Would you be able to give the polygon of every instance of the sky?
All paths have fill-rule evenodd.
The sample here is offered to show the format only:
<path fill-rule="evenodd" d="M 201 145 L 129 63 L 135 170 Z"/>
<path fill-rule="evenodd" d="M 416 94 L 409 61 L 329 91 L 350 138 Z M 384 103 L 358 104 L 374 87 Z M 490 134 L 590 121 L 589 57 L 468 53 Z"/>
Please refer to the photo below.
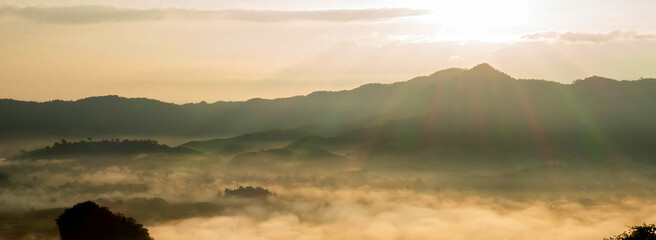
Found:
<path fill-rule="evenodd" d="M 654 0 L 461 0 L 457 1 L 421 0 L 390 1 L 314 0 L 130 0 L 99 1 L 93 0 L 60 0 L 54 1 L 25 0 L 0 2 L 0 97 L 31 101 L 74 100 L 91 96 L 108 95 L 151 98 L 174 103 L 237 101 L 253 98 L 274 98 L 304 95 L 316 90 L 343 90 L 374 82 L 386 83 L 406 80 L 451 67 L 466 68 L 485 62 L 516 78 L 549 80 L 567 83 L 593 75 L 623 80 L 656 77 L 656 15 L 652 13 L 656 6 Z"/>

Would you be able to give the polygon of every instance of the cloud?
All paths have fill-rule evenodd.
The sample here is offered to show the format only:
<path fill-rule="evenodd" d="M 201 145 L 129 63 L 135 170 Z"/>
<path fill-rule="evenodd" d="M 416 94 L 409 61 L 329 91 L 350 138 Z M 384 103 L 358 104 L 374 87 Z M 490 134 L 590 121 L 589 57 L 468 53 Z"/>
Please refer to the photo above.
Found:
<path fill-rule="evenodd" d="M 557 31 L 535 33 L 522 36 L 522 39 L 540 41 L 547 41 L 571 43 L 605 43 L 613 41 L 633 41 L 652 40 L 656 40 L 656 34 L 640 34 L 634 31 L 618 31 L 620 30 L 607 33 L 593 33 L 571 32 L 555 32 Z"/>
<path fill-rule="evenodd" d="M 147 226 L 152 236 L 159 240 L 178 239 L 216 239 L 217 235 L 224 239 L 257 239 L 266 240 L 289 239 L 414 239 L 477 239 L 481 236 L 491 239 L 597 239 L 618 233 L 626 229 L 625 225 L 653 221 L 654 206 L 645 204 L 642 199 L 627 198 L 617 202 L 600 202 L 593 206 L 585 206 L 573 201 L 546 201 L 538 200 L 514 201 L 497 197 L 466 196 L 402 190 L 294 188 L 290 189 L 277 189 L 280 197 L 270 204 L 254 205 L 237 210 L 225 215 L 206 218 L 197 217 L 161 223 Z"/>
<path fill-rule="evenodd" d="M 191 20 L 212 19 L 218 19 L 238 21 L 263 22 L 317 21 L 343 22 L 360 21 L 372 21 L 429 14 L 428 10 L 422 10 L 403 8 L 350 9 L 312 10 L 293 10 L 289 11 L 275 10 L 233 9 L 226 9 L 204 10 L 199 9 L 170 7 L 166 8 L 133 8 L 107 4 L 87 5 L 70 5 L 66 6 L 2 4 L 0 8 L 0 16 L 15 16 L 35 21 L 51 23 L 66 24 L 96 23 L 103 22 L 117 22 L 157 20 L 172 18 Z"/>
<path fill-rule="evenodd" d="M 429 11 L 404 8 L 380 8 L 376 9 L 345 9 L 323 10 L 299 11 L 283 11 L 261 10 L 227 10 L 223 11 L 227 19 L 246 21 L 257 21 L 261 22 L 274 21 L 278 22 L 285 21 L 298 21 L 302 20 L 317 21 L 337 21 L 341 22 L 356 21 L 367 21 L 378 20 L 402 17 L 424 15 L 429 13 Z"/>
<path fill-rule="evenodd" d="M 132 158 L 113 157 L 100 160 L 95 156 L 91 159 L 81 159 L 47 166 L 30 162 L 21 162 L 2 168 L 19 187 L 10 189 L 1 189 L 0 202 L 6 212 L 36 208 L 69 207 L 81 201 L 103 198 L 112 211 L 121 212 L 136 219 L 147 227 L 151 235 L 157 240 L 180 239 L 248 239 L 261 240 L 322 239 L 327 240 L 350 239 L 448 239 L 452 240 L 479 239 L 481 235 L 489 239 L 562 239 L 600 239 L 626 230 L 626 225 L 656 222 L 656 208 L 649 179 L 634 171 L 616 171 L 611 179 L 598 179 L 599 172 L 580 172 L 567 174 L 550 170 L 544 174 L 558 173 L 559 177 L 573 184 L 570 190 L 559 181 L 553 182 L 534 172 L 526 172 L 526 176 L 539 181 L 533 189 L 495 191 L 484 186 L 479 192 L 475 183 L 488 178 L 471 172 L 420 172 L 399 170 L 344 172 L 330 170 L 307 170 L 276 173 L 264 166 L 266 174 L 255 172 L 256 167 L 247 171 L 225 171 L 225 166 L 214 158 L 168 161 L 158 157 L 136 161 L 126 161 Z M 216 196 L 219 190 L 236 185 L 264 186 L 277 195 L 267 201 L 254 201 L 230 199 Z M 635 183 L 625 182 L 635 188 L 624 188 L 613 180 L 629 176 L 637 177 Z M 133 197 L 162 198 L 167 202 L 139 200 Z M 12 215 L 1 213 L 0 218 L 13 223 Z M 419 177 L 426 187 L 412 187 Z M 584 181 L 577 180 L 584 176 L 594 177 Z M 541 190 L 542 184 L 555 186 Z M 490 168 L 485 175 L 495 172 Z M 122 162 L 130 165 L 116 165 Z M 44 222 L 53 220 L 41 218 Z M 607 188 L 612 183 L 615 187 Z"/>

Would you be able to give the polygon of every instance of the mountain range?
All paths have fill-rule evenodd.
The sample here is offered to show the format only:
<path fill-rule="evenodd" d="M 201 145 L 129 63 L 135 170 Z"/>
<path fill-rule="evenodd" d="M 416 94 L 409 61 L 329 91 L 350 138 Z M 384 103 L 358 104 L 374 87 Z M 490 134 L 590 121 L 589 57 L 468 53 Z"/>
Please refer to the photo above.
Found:
<path fill-rule="evenodd" d="M 189 142 L 181 146 L 214 154 L 235 154 L 266 149 L 277 149 L 278 153 L 316 154 L 331 158 L 333 153 L 344 154 L 441 155 L 458 156 L 464 154 L 527 154 L 545 156 L 627 156 L 641 158 L 655 154 L 651 143 L 656 142 L 656 79 L 621 81 L 595 76 L 565 84 L 541 80 L 518 80 L 485 64 L 481 64 L 469 69 L 448 69 L 406 81 L 389 84 L 369 84 L 350 90 L 331 92 L 315 92 L 308 95 L 269 100 L 253 99 L 242 102 L 222 102 L 179 105 L 141 98 L 132 99 L 115 96 L 94 97 L 73 101 L 27 102 L 8 99 L 0 100 L 0 131 L 4 138 L 47 136 L 89 137 L 102 135 L 129 136 L 173 136 L 217 139 Z"/>

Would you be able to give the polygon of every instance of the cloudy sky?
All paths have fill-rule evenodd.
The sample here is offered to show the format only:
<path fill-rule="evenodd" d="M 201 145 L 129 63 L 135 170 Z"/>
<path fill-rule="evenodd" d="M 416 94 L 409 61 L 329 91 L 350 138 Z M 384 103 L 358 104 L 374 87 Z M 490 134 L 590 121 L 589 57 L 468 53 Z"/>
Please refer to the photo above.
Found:
<path fill-rule="evenodd" d="M 468 68 L 485 61 L 514 77 L 545 79 L 567 83 L 587 76 L 598 75 L 619 79 L 637 79 L 643 77 L 656 77 L 656 14 L 656 0 L 462 0 L 456 1 L 422 0 L 391 1 L 313 0 L 136 0 L 98 1 L 94 0 L 0 1 L 0 98 L 42 101 L 57 99 L 73 100 L 90 96 L 114 94 L 130 97 L 147 97 L 175 103 L 228 100 L 244 100 L 256 97 L 273 98 L 307 94 L 312 91 L 349 89 L 370 82 L 394 82 L 452 67 Z"/>

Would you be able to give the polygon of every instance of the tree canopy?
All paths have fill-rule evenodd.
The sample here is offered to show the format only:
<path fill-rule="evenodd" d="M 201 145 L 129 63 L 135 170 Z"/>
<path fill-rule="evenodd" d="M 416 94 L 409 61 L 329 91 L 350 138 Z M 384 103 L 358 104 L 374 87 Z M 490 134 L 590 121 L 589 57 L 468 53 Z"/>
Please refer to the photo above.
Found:
<path fill-rule="evenodd" d="M 607 240 L 656 240 L 656 224 L 643 224 L 641 225 L 632 226 L 628 232 L 624 232 L 618 235 L 604 239 Z"/>
<path fill-rule="evenodd" d="M 142 225 L 137 223 L 135 219 L 118 214 L 113 213 L 105 207 L 101 207 L 92 201 L 80 203 L 68 209 L 56 219 L 60 234 L 61 240 L 87 240 L 91 239 L 102 240 L 152 240 L 147 230 Z"/>

